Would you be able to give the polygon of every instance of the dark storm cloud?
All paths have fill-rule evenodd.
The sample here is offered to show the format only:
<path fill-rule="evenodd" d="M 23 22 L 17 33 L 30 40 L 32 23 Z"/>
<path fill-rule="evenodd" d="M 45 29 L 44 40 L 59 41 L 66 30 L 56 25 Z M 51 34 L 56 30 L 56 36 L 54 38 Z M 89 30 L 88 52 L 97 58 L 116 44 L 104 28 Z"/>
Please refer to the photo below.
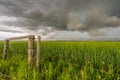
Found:
<path fill-rule="evenodd" d="M 3 24 L 13 26 L 24 28 L 31 30 L 38 30 L 39 28 L 39 26 L 50 27 L 56 30 L 73 30 L 82 31 L 86 31 L 91 35 L 97 34 L 98 35 L 102 33 L 97 29 L 111 27 L 116 27 L 120 26 L 120 18 L 119 20 L 120 14 L 120 10 L 119 6 L 120 0 L 0 0 L 0 15 L 11 17 L 15 17 L 16 19 L 16 21 L 9 21 L 3 22 Z"/>

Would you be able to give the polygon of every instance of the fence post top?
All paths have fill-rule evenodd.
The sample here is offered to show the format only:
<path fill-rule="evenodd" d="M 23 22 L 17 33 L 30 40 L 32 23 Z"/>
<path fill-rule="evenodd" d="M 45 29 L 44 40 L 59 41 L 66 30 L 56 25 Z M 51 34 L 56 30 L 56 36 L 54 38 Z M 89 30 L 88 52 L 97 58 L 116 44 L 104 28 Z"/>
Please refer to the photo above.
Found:
<path fill-rule="evenodd" d="M 35 37 L 35 35 L 28 35 L 28 37 L 34 39 Z"/>
<path fill-rule="evenodd" d="M 36 37 L 41 38 L 41 36 L 39 35 Z"/>
<path fill-rule="evenodd" d="M 36 36 L 34 35 L 27 35 L 30 36 Z"/>
<path fill-rule="evenodd" d="M 5 39 L 4 41 L 9 41 L 9 39 Z"/>

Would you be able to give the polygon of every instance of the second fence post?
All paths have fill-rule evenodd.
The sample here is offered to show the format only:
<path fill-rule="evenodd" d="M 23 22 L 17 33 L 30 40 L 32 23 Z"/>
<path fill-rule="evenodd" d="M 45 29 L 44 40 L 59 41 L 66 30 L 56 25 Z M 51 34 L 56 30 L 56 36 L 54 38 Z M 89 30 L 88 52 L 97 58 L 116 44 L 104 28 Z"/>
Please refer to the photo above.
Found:
<path fill-rule="evenodd" d="M 34 48 L 35 44 L 34 46 L 35 36 L 33 35 L 29 35 L 28 40 L 28 62 L 31 66 L 33 64 L 34 58 Z"/>
<path fill-rule="evenodd" d="M 37 43 L 37 47 L 36 60 L 36 68 L 39 72 L 40 60 L 40 36 L 36 37 L 38 38 Z"/>

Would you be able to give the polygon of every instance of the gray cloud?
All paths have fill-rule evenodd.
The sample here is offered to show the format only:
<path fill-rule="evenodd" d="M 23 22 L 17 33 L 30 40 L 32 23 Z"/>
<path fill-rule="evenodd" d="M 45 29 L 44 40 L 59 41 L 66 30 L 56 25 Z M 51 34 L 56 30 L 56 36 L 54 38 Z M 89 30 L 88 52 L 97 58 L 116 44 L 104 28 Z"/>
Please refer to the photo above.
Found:
<path fill-rule="evenodd" d="M 91 35 L 95 36 L 99 35 L 103 35 L 103 32 L 100 32 L 99 29 L 104 28 L 112 27 L 114 28 L 120 26 L 120 18 L 119 20 L 120 14 L 120 10 L 119 6 L 120 0 L 0 0 L 0 15 L 11 17 L 15 17 L 16 19 L 16 21 L 8 21 L 1 23 L 5 25 L 19 27 L 35 31 L 39 29 L 40 27 L 38 26 L 50 27 L 54 30 L 72 30 L 84 32 L 86 31 L 87 32 Z M 48 32 L 49 34 L 49 31 Z"/>
<path fill-rule="evenodd" d="M 4 29 L 0 30 L 0 31 L 4 32 L 8 32 L 17 33 L 23 33 L 21 31 L 13 30 L 7 30 Z"/>

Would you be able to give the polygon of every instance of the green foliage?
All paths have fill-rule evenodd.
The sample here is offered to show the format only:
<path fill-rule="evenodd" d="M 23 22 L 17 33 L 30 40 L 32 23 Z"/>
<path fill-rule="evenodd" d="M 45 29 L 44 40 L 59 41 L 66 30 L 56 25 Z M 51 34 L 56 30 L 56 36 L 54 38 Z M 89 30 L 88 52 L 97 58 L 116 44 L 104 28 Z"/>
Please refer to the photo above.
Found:
<path fill-rule="evenodd" d="M 27 58 L 27 42 L 23 41 L 22 42 L 18 41 L 13 41 L 15 42 L 10 42 L 8 59 L 6 61 L 2 60 L 3 42 L 0 42 L 0 80 L 119 80 L 120 78 L 120 42 L 94 42 L 96 41 L 88 42 L 73 42 L 55 41 L 45 41 L 41 42 L 41 54 L 40 65 L 40 69 L 39 73 L 35 68 L 32 68 L 28 67 Z"/>

